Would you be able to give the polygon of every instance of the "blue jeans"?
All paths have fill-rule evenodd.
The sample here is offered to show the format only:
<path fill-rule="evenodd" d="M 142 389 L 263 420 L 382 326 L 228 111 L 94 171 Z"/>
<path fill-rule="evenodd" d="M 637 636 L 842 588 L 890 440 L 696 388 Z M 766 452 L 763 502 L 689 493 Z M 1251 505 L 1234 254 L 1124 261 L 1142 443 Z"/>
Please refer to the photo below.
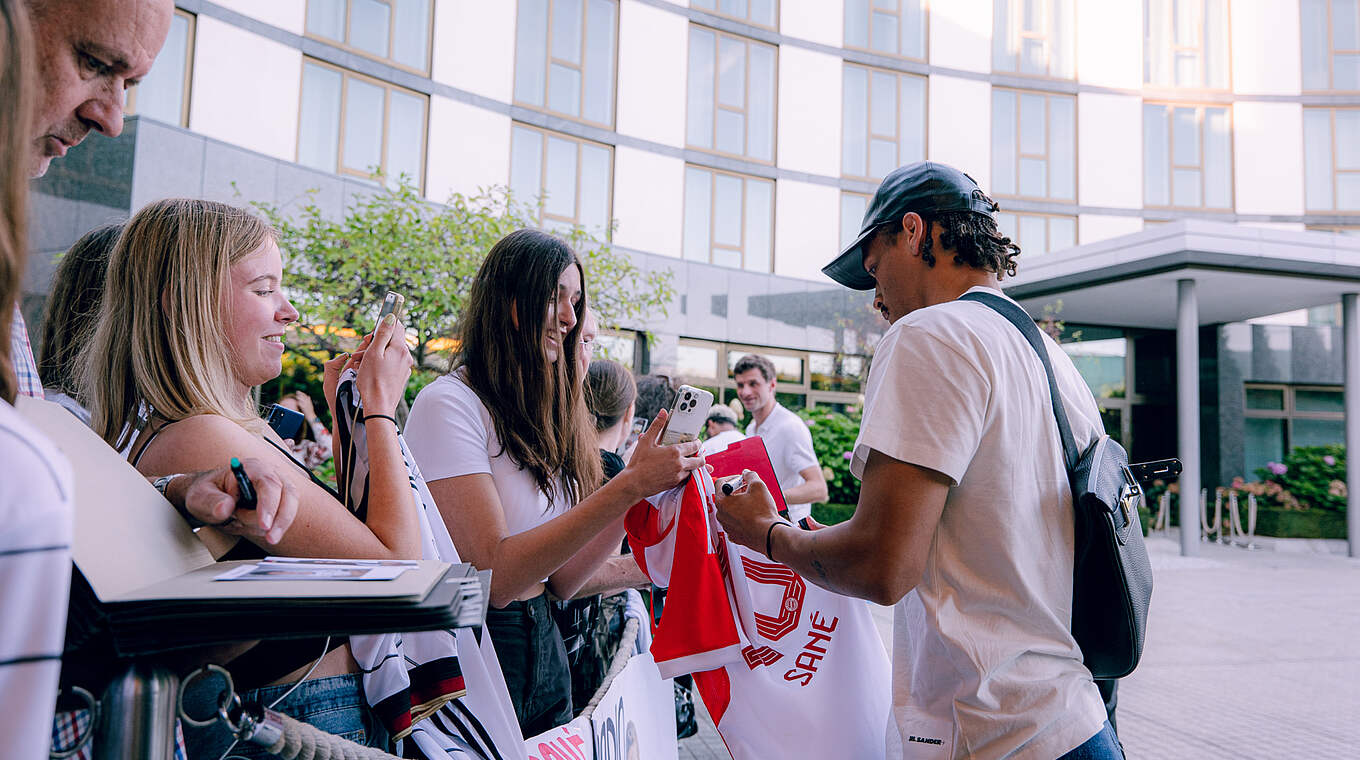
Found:
<path fill-rule="evenodd" d="M 1125 756 L 1121 746 L 1110 723 L 1106 721 L 1099 732 L 1078 747 L 1062 756 L 1059 760 L 1124 760 Z"/>
<path fill-rule="evenodd" d="M 328 733 L 340 736 L 361 745 L 387 749 L 388 735 L 368 706 L 363 693 L 360 674 L 347 674 L 305 681 L 274 709 Z M 185 725 L 185 738 L 190 760 L 217 760 L 232 741 L 227 729 L 221 723 L 199 729 Z M 255 701 L 267 706 L 286 692 L 292 684 L 286 684 L 245 691 L 241 696 L 244 701 Z M 250 758 L 273 758 L 260 746 L 241 742 L 232 750 L 232 754 Z M 200 716 L 211 712 L 210 708 L 190 706 L 190 695 L 186 695 L 186 705 L 191 715 Z"/>

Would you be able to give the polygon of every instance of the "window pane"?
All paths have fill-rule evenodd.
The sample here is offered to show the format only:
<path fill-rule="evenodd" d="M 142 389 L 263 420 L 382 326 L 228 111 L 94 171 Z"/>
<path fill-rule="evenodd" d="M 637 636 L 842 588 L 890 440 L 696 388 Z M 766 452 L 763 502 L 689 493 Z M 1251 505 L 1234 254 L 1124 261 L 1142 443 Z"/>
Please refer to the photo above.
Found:
<path fill-rule="evenodd" d="M 308 33 L 326 37 L 338 41 L 344 41 L 344 28 L 346 15 L 345 0 L 307 0 L 306 29 Z"/>
<path fill-rule="evenodd" d="M 1020 163 L 1019 194 L 1027 196 L 1042 197 L 1047 195 L 1047 171 L 1046 162 L 1040 159 L 1021 158 Z"/>
<path fill-rule="evenodd" d="M 1048 247 L 1050 251 L 1063 251 L 1076 245 L 1076 218 L 1064 217 L 1051 217 L 1049 221 L 1049 243 Z"/>
<path fill-rule="evenodd" d="M 420 186 L 422 175 L 422 152 L 424 140 L 425 124 L 424 111 L 426 102 L 422 98 L 393 90 L 389 95 L 391 112 L 389 118 L 387 154 L 387 179 L 393 186 L 403 173 L 416 187 Z"/>
<path fill-rule="evenodd" d="M 1049 197 L 1066 200 L 1075 200 L 1075 150 L 1076 146 L 1074 100 L 1069 98 L 1055 96 L 1048 99 L 1050 112 L 1049 147 L 1049 174 L 1050 180 Z"/>
<path fill-rule="evenodd" d="M 866 138 L 867 126 L 867 107 L 868 101 L 867 86 L 868 74 L 867 70 L 846 65 L 843 76 L 843 131 L 842 170 L 845 174 L 857 176 L 866 176 L 867 152 Z"/>
<path fill-rule="evenodd" d="M 136 87 L 136 111 L 141 115 L 175 125 L 181 125 L 184 89 L 188 59 L 189 18 L 177 13 L 172 16 L 172 21 L 166 41 L 151 70 Z"/>
<path fill-rule="evenodd" d="M 571 219 L 576 217 L 577 143 L 571 141 L 553 137 L 547 137 L 547 159 L 545 169 L 544 191 L 545 197 L 544 212 L 551 215 Z"/>
<path fill-rule="evenodd" d="M 1246 477 L 1256 479 L 1256 470 L 1264 468 L 1268 462 L 1280 462 L 1284 457 L 1284 420 L 1272 419 L 1246 418 L 1245 423 L 1244 450 L 1244 469 Z"/>
<path fill-rule="evenodd" d="M 1049 55 L 1051 59 L 1048 73 L 1053 77 L 1070 78 L 1074 76 L 1073 50 L 1074 46 L 1073 19 L 1074 15 L 1073 0 L 1052 0 L 1054 8 L 1049 49 Z"/>
<path fill-rule="evenodd" d="M 687 139 L 690 144 L 708 148 L 713 148 L 713 86 L 715 51 L 715 34 L 690 27 L 689 52 L 687 122 Z"/>
<path fill-rule="evenodd" d="M 780 382 L 803 383 L 803 363 L 801 359 L 795 357 L 779 354 L 766 354 L 775 367 L 776 380 Z"/>
<path fill-rule="evenodd" d="M 900 76 L 901 89 L 899 125 L 901 150 L 898 159 L 899 165 L 904 165 L 925 159 L 925 77 Z"/>
<path fill-rule="evenodd" d="M 739 18 L 746 18 L 748 9 L 746 0 L 719 0 L 719 9 L 722 13 Z"/>
<path fill-rule="evenodd" d="M 993 109 L 992 172 L 994 191 L 999 194 L 1014 195 L 1017 191 L 1016 164 L 1016 102 L 1015 93 L 1003 90 L 993 90 Z"/>
<path fill-rule="evenodd" d="M 1360 47 L 1360 18 L 1357 18 L 1357 10 L 1360 6 L 1355 0 L 1332 0 L 1332 18 L 1333 50 L 1354 50 Z"/>
<path fill-rule="evenodd" d="M 1170 205 L 1169 146 L 1169 139 L 1165 109 L 1161 106 L 1145 106 L 1143 111 L 1144 131 L 1145 201 L 1148 205 L 1159 206 Z"/>
<path fill-rule="evenodd" d="M 896 15 L 876 11 L 872 13 L 871 28 L 871 49 L 881 52 L 892 54 L 897 54 L 899 37 L 898 22 Z"/>
<path fill-rule="evenodd" d="M 1295 411 L 1344 413 L 1344 396 L 1343 391 L 1300 389 L 1296 389 L 1294 393 Z"/>
<path fill-rule="evenodd" d="M 1360 109 L 1337 109 L 1335 115 L 1336 170 L 1360 170 Z"/>
<path fill-rule="evenodd" d="M 745 146 L 744 141 L 746 129 L 746 120 L 744 114 L 720 108 L 717 112 L 715 148 L 720 151 L 736 154 L 741 154 L 745 152 Z"/>
<path fill-rule="evenodd" d="M 552 63 L 549 69 L 549 87 L 547 107 L 551 110 L 574 116 L 579 116 L 581 89 L 581 74 L 580 70 L 556 63 Z"/>
<path fill-rule="evenodd" d="M 688 167 L 686 173 L 684 238 L 683 243 L 684 258 L 690 260 L 707 261 L 710 241 L 710 223 L 712 203 L 711 192 L 711 173 Z"/>
<path fill-rule="evenodd" d="M 387 57 L 390 37 L 391 9 L 386 3 L 375 0 L 351 0 L 350 44 L 360 49 L 378 56 Z"/>
<path fill-rule="evenodd" d="M 720 37 L 718 41 L 718 81 L 717 102 L 721 105 L 725 105 L 737 108 L 745 108 L 746 74 L 746 43 L 727 37 Z"/>
<path fill-rule="evenodd" d="M 1347 211 L 1360 210 L 1360 173 L 1339 173 L 1336 180 L 1337 190 L 1337 209 Z"/>
<path fill-rule="evenodd" d="M 746 180 L 745 238 L 745 268 L 752 271 L 770 272 L 773 183 L 757 180 Z"/>
<path fill-rule="evenodd" d="M 877 136 L 895 137 L 897 133 L 896 125 L 897 117 L 897 75 L 874 70 L 870 76 L 870 133 Z"/>
<path fill-rule="evenodd" d="M 869 176 L 876 179 L 883 177 L 899 166 L 897 154 L 897 143 L 881 139 L 871 139 L 869 150 Z"/>
<path fill-rule="evenodd" d="M 543 107 L 545 101 L 547 45 L 547 0 L 520 0 L 518 8 L 518 22 L 516 42 L 516 63 L 514 96 L 516 100 Z"/>
<path fill-rule="evenodd" d="M 1202 205 L 1202 179 L 1200 170 L 1174 169 L 1172 175 L 1173 188 L 1172 201 L 1173 205 L 1197 207 Z"/>
<path fill-rule="evenodd" d="M 1172 114 L 1173 144 L 1174 148 L 1173 163 L 1179 166 L 1195 166 L 1200 164 L 1200 131 L 1195 108 L 1174 108 Z"/>
<path fill-rule="evenodd" d="M 1322 446 L 1338 444 L 1344 444 L 1344 420 L 1293 419 L 1292 426 L 1291 447 L 1316 446 Z"/>
<path fill-rule="evenodd" d="M 536 203 L 542 191 L 542 137 L 540 132 L 517 126 L 512 131 L 512 154 L 510 186 L 515 199 L 520 202 L 530 204 Z"/>
<path fill-rule="evenodd" d="M 585 56 L 585 83 L 583 117 L 598 123 L 612 124 L 613 118 L 614 51 L 615 35 L 615 5 L 607 0 L 590 0 L 587 17 L 587 30 Z"/>
<path fill-rule="evenodd" d="M 1018 217 L 1019 227 L 1019 237 L 1024 243 L 1025 249 L 1036 255 L 1048 252 L 1045 217 L 1024 215 Z"/>
<path fill-rule="evenodd" d="M 842 193 L 840 205 L 840 228 L 841 248 L 847 246 L 860 234 L 862 219 L 867 206 L 867 197 L 849 193 Z"/>
<path fill-rule="evenodd" d="M 1338 54 L 1334 56 L 1332 89 L 1350 91 L 1360 90 L 1360 55 L 1348 54 Z"/>
<path fill-rule="evenodd" d="M 610 176 L 610 150 L 596 145 L 582 144 L 581 151 L 581 174 L 579 188 L 580 199 L 579 204 L 580 224 L 593 231 L 607 229 L 609 222 Z"/>
<path fill-rule="evenodd" d="M 1009 0 L 995 0 L 993 16 L 993 68 L 1000 71 L 1015 71 L 1017 67 L 1016 53 L 1014 42 L 1012 19 L 1012 7 Z"/>
<path fill-rule="evenodd" d="M 1048 73 L 1047 61 L 1044 40 L 1026 38 L 1021 41 L 1020 71 L 1025 74 L 1044 75 Z"/>
<path fill-rule="evenodd" d="M 1211 88 L 1226 89 L 1228 85 L 1228 42 L 1229 30 L 1226 0 L 1207 0 L 1205 20 L 1204 61 L 1206 85 Z"/>
<path fill-rule="evenodd" d="M 844 8 L 845 44 L 848 47 L 868 48 L 868 0 L 846 0 Z"/>
<path fill-rule="evenodd" d="M 1226 109 L 1215 108 L 1205 110 L 1205 147 L 1204 154 L 1205 196 L 1205 206 L 1215 208 L 1227 208 L 1231 206 L 1231 140 L 1228 124 L 1228 115 Z"/>
<path fill-rule="evenodd" d="M 427 50 L 429 38 L 430 10 L 429 0 L 396 0 L 394 24 L 394 35 L 392 57 L 398 62 L 411 67 L 423 70 L 428 67 L 428 59 Z"/>
<path fill-rule="evenodd" d="M 552 0 L 552 36 L 551 51 L 554 58 L 577 65 L 581 65 L 581 50 L 583 19 L 583 7 L 582 0 Z"/>
<path fill-rule="evenodd" d="M 742 179 L 724 174 L 714 174 L 714 227 L 713 240 L 714 244 L 738 247 L 742 245 L 743 194 Z"/>
<path fill-rule="evenodd" d="M 312 64 L 304 64 L 302 82 L 298 158 L 299 163 L 331 172 L 335 172 L 338 150 L 342 77 L 339 72 Z"/>
<path fill-rule="evenodd" d="M 1005 213 L 999 213 L 996 215 L 998 229 L 1001 234 L 1009 238 L 1014 242 L 1022 246 L 1022 254 L 1024 251 L 1023 244 L 1018 237 L 1018 221 L 1015 214 Z"/>
<path fill-rule="evenodd" d="M 1304 109 L 1304 137 L 1306 196 L 1306 207 L 1310 209 L 1333 209 L 1332 187 L 1333 177 L 1333 170 L 1331 144 L 1331 111 L 1318 109 Z"/>
<path fill-rule="evenodd" d="M 922 6 L 923 0 L 900 0 L 900 4 L 902 16 L 902 34 L 901 55 L 912 58 L 925 58 L 925 16 Z"/>
<path fill-rule="evenodd" d="M 368 172 L 381 165 L 382 137 L 385 91 L 383 87 L 349 77 L 346 82 L 346 97 L 345 134 L 343 148 L 344 167 L 359 171 Z"/>
<path fill-rule="evenodd" d="M 775 6 L 776 0 L 751 0 L 749 16 L 750 20 L 754 23 L 769 26 L 774 26 L 776 13 Z"/>
<path fill-rule="evenodd" d="M 716 247 L 711 250 L 710 260 L 714 265 L 731 268 L 740 268 L 742 254 L 740 250 L 733 248 L 718 248 Z"/>
<path fill-rule="evenodd" d="M 1046 154 L 1046 121 L 1045 98 L 1039 95 L 1021 94 L 1019 98 L 1020 112 L 1020 154 L 1041 155 Z"/>
<path fill-rule="evenodd" d="M 1328 89 L 1329 83 L 1329 32 L 1327 18 L 1327 0 L 1301 0 L 1301 36 L 1303 79 L 1303 89 L 1308 90 Z"/>
<path fill-rule="evenodd" d="M 1284 410 L 1284 393 L 1283 389 L 1253 388 L 1247 387 L 1245 391 L 1245 404 L 1247 409 L 1266 410 Z"/>
<path fill-rule="evenodd" d="M 677 361 L 677 373 L 681 376 L 687 378 L 717 378 L 718 352 L 716 348 L 688 345 L 682 343 L 678 346 Z"/>
<path fill-rule="evenodd" d="M 775 80 L 775 51 L 771 46 L 752 44 L 750 48 L 750 79 L 748 97 L 748 128 L 747 155 L 755 159 L 765 161 L 773 160 Z"/>

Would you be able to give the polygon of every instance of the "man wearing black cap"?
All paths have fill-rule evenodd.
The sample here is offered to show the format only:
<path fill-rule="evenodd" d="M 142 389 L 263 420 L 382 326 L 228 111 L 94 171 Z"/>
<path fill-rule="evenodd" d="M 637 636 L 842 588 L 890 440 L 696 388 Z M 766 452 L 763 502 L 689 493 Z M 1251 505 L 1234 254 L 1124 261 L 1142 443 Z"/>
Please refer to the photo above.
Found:
<path fill-rule="evenodd" d="M 719 518 L 731 537 L 831 590 L 895 606 L 893 713 L 887 738 L 890 758 L 1122 758 L 1122 754 L 1082 654 L 1070 632 L 1074 538 L 1071 492 L 1043 366 L 1019 331 L 986 305 L 957 299 L 971 290 L 1000 294 L 999 280 L 1014 273 L 1020 248 L 997 231 L 994 204 L 968 175 L 946 165 L 924 162 L 900 168 L 884 179 L 866 211 L 860 236 L 822 271 L 847 287 L 875 291 L 875 305 L 891 325 L 876 349 L 867 387 L 861 432 L 853 450 L 852 471 L 863 481 L 859 503 L 851 520 L 819 531 L 801 531 L 779 520 L 763 483 L 718 500 Z M 1045 339 L 1079 449 L 1096 439 L 1102 426 L 1094 399 L 1079 373 L 1056 343 Z"/>

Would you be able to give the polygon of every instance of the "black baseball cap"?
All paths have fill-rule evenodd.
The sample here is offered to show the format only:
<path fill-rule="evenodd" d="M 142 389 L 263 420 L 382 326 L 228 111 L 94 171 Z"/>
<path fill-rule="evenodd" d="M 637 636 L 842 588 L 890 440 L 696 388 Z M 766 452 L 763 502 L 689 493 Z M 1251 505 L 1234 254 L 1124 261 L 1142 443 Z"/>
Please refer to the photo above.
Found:
<path fill-rule="evenodd" d="M 953 167 L 936 162 L 922 161 L 898 168 L 884 178 L 865 211 L 859 236 L 822 270 L 827 276 L 846 287 L 858 290 L 873 290 L 876 282 L 864 269 L 862 246 L 879 226 L 898 222 L 908 212 L 924 213 L 967 210 L 993 217 L 998 207 L 967 174 Z"/>

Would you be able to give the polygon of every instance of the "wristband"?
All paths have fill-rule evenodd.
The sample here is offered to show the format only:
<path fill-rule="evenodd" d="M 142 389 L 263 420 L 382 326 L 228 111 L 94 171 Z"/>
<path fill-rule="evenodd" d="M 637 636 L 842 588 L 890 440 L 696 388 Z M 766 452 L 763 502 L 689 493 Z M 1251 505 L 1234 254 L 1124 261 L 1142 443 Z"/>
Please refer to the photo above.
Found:
<path fill-rule="evenodd" d="M 170 482 L 177 478 L 184 476 L 184 473 L 176 473 L 159 477 L 153 481 L 153 485 L 160 494 L 170 502 L 172 507 L 179 513 L 192 529 L 198 529 L 208 524 L 190 513 L 187 508 L 168 499 L 167 491 Z"/>
<path fill-rule="evenodd" d="M 395 427 L 399 427 L 396 418 L 390 415 L 378 414 L 366 414 L 361 417 L 361 421 L 366 423 L 368 420 L 375 419 L 383 419 L 391 421 Z"/>
<path fill-rule="evenodd" d="M 772 555 L 772 533 L 775 527 L 789 524 L 778 520 L 772 523 L 767 530 L 766 541 L 766 554 L 768 560 L 774 562 Z"/>

